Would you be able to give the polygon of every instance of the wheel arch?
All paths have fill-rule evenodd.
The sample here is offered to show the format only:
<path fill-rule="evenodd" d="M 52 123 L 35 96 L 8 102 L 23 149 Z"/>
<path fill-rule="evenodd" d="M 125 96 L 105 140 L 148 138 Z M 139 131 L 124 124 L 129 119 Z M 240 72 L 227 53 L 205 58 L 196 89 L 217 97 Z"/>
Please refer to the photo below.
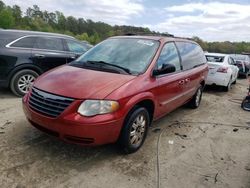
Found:
<path fill-rule="evenodd" d="M 8 82 L 8 86 L 9 86 L 12 78 L 16 73 L 22 70 L 27 69 L 32 70 L 39 74 L 40 75 L 44 72 L 41 68 L 35 65 L 29 64 L 23 64 L 21 65 L 20 65 L 16 67 L 9 73 L 7 81 Z"/>
<path fill-rule="evenodd" d="M 201 80 L 200 83 L 200 84 L 202 87 L 203 89 L 205 86 L 205 80 Z"/>
<path fill-rule="evenodd" d="M 138 95 L 137 95 L 132 98 L 126 103 L 125 107 L 127 110 L 125 114 L 125 119 L 127 118 L 130 113 L 135 109 L 133 108 L 139 107 L 137 106 L 143 107 L 147 109 L 150 117 L 150 121 L 152 122 L 154 118 L 155 109 L 155 105 L 156 103 L 153 94 L 149 92 L 145 93 L 142 93 Z"/>

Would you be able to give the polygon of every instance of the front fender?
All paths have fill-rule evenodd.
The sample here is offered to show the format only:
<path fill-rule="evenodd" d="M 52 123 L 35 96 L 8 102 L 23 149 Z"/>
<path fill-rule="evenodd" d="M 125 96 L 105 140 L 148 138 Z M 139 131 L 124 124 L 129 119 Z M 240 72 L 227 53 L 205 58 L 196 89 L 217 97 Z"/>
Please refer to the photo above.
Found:
<path fill-rule="evenodd" d="M 123 104 L 122 113 L 127 115 L 123 116 L 126 117 L 128 114 L 136 105 L 137 104 L 145 100 L 151 100 L 153 103 L 155 107 L 157 103 L 153 94 L 154 93 L 148 92 L 145 92 L 138 94 L 132 97 L 127 101 Z"/>

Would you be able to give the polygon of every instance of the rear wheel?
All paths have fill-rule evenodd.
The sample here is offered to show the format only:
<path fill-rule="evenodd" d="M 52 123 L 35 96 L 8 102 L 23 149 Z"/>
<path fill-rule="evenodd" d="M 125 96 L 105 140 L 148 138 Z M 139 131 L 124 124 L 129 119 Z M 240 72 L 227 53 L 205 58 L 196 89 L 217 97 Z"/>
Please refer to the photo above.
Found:
<path fill-rule="evenodd" d="M 228 90 L 229 92 L 232 86 L 232 77 L 231 77 L 227 86 L 224 86 L 224 91 L 228 92 Z"/>
<path fill-rule="evenodd" d="M 203 88 L 201 85 L 197 90 L 195 94 L 191 100 L 188 104 L 189 107 L 195 109 L 199 107 L 201 101 Z"/>
<path fill-rule="evenodd" d="M 18 71 L 12 78 L 10 83 L 10 87 L 13 93 L 17 96 L 24 96 L 29 90 L 29 89 L 33 84 L 35 80 L 38 76 L 38 73 L 32 70 L 28 69 L 23 69 L 25 70 Z"/>
<path fill-rule="evenodd" d="M 231 84 L 236 84 L 237 82 L 237 77 L 234 82 Z"/>
<path fill-rule="evenodd" d="M 127 154 L 135 152 L 142 146 L 146 137 L 148 128 L 150 123 L 150 119 L 148 111 L 143 107 L 135 107 L 129 114 L 126 119 L 120 136 L 119 143 L 122 150 Z"/>

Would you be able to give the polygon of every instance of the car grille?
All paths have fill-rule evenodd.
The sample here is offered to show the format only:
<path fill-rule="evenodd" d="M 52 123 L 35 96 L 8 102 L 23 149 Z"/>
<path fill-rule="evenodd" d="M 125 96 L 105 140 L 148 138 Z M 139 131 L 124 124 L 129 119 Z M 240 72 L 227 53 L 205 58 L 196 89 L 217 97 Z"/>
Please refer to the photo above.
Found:
<path fill-rule="evenodd" d="M 55 118 L 61 114 L 74 100 L 75 99 L 59 96 L 42 91 L 35 88 L 32 88 L 31 94 L 29 100 L 29 107 L 33 110 L 39 113 L 49 117 Z"/>

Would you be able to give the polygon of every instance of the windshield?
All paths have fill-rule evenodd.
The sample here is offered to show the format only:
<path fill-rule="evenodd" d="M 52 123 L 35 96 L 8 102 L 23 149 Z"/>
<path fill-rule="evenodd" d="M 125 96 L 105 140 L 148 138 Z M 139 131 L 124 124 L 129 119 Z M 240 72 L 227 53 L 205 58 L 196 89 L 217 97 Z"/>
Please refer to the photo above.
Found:
<path fill-rule="evenodd" d="M 99 44 L 91 49 L 71 64 L 71 65 L 80 66 L 83 68 L 90 68 L 90 70 L 93 66 L 95 70 L 103 71 L 116 70 L 117 73 L 135 74 L 139 74 L 144 72 L 150 63 L 158 48 L 159 42 L 154 40 L 130 38 L 112 38 L 104 41 Z"/>
<path fill-rule="evenodd" d="M 224 56 L 216 56 L 206 55 L 206 58 L 208 62 L 217 62 L 222 63 L 224 60 Z"/>

